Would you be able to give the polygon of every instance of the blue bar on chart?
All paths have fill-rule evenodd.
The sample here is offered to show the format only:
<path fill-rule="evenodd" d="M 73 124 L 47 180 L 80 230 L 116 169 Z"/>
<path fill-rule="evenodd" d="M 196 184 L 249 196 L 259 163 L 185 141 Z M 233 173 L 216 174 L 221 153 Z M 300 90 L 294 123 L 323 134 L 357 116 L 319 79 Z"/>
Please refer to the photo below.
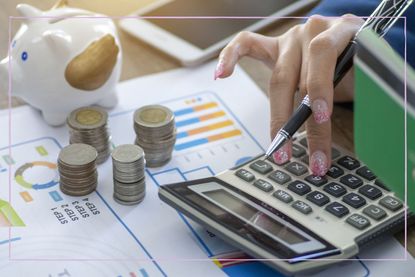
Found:
<path fill-rule="evenodd" d="M 218 111 L 216 112 L 204 115 L 199 116 L 197 117 L 191 118 L 184 120 L 176 122 L 176 127 L 178 128 L 193 124 L 209 120 L 214 118 L 218 118 L 226 115 L 224 111 Z"/>
<path fill-rule="evenodd" d="M 149 276 L 145 269 L 144 268 L 140 268 L 142 269 L 139 269 L 140 273 L 141 273 L 142 277 L 148 277 Z"/>
<path fill-rule="evenodd" d="M 57 191 L 50 191 L 49 194 L 54 201 L 57 202 L 62 201 L 63 199 Z"/>

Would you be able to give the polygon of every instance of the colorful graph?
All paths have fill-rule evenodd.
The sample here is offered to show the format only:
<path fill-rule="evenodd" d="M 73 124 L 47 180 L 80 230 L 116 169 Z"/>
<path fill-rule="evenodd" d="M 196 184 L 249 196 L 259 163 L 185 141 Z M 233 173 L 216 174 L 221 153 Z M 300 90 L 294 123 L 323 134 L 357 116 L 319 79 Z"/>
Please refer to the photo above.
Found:
<path fill-rule="evenodd" d="M 58 176 L 56 168 L 57 168 L 56 164 L 54 163 L 49 162 L 45 161 L 35 161 L 33 162 L 25 163 L 16 170 L 14 176 L 17 183 L 25 188 L 29 189 L 33 189 L 37 190 L 50 188 L 58 184 Z M 24 176 L 25 171 L 33 168 L 35 167 L 46 167 L 46 168 L 54 171 L 54 175 L 53 179 L 47 182 L 43 183 L 30 183 L 32 182 L 26 180 Z"/>
<path fill-rule="evenodd" d="M 196 98 L 198 99 L 184 100 L 185 104 L 190 106 L 175 111 L 177 132 L 177 142 L 175 148 L 176 151 L 180 151 L 213 142 L 227 139 L 243 135 L 242 132 L 235 125 L 235 124 L 227 115 L 217 102 L 213 101 L 209 101 L 204 103 L 199 103 L 204 101 L 204 98 Z"/>
<path fill-rule="evenodd" d="M 26 226 L 22 220 L 10 204 L 6 201 L 0 199 L 0 227 L 22 226 Z"/>

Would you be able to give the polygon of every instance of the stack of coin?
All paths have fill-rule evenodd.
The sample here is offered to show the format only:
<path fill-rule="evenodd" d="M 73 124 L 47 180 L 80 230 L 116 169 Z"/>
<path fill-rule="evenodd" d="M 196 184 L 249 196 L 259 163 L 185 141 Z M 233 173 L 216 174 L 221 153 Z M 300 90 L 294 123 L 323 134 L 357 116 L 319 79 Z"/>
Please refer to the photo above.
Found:
<path fill-rule="evenodd" d="M 58 169 L 60 177 L 60 188 L 63 193 L 73 196 L 83 196 L 88 194 L 95 190 L 97 186 L 97 180 L 98 174 L 96 168 L 96 161 L 98 154 L 95 148 L 86 144 L 74 143 L 76 144 L 71 144 L 63 148 L 60 152 L 58 158 Z"/>
<path fill-rule="evenodd" d="M 95 147 L 98 153 L 97 164 L 100 164 L 107 160 L 110 154 L 110 137 L 107 126 L 107 122 L 108 116 L 106 111 L 98 107 L 82 107 L 71 112 L 67 119 L 67 124 L 69 128 L 70 138 L 70 143 L 84 143 Z"/>
<path fill-rule="evenodd" d="M 146 156 L 146 165 L 149 167 L 158 167 L 167 163 L 171 158 L 176 138 L 176 132 L 174 116 L 173 112 L 166 107 L 159 105 L 148 105 L 136 110 L 134 114 L 134 128 L 136 135 L 135 145 L 136 144 L 143 148 Z"/>
<path fill-rule="evenodd" d="M 144 199 L 145 193 L 145 183 L 144 168 L 145 164 L 144 157 L 144 153 L 143 149 L 136 145 L 132 144 L 125 144 L 116 147 L 112 152 L 113 169 L 114 189 L 114 199 L 119 203 L 125 205 L 131 205 L 140 203 Z"/>

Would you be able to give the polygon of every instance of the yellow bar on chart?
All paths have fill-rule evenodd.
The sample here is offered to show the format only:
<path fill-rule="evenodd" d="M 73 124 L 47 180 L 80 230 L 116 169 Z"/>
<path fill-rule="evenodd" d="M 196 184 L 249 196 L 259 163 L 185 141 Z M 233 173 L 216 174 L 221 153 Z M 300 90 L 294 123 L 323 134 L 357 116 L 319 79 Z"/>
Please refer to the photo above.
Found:
<path fill-rule="evenodd" d="M 205 132 L 214 130 L 219 129 L 224 127 L 233 125 L 233 123 L 231 120 L 227 120 L 225 121 L 224 121 L 216 123 L 198 128 L 187 131 L 187 136 L 189 136 L 202 133 Z"/>

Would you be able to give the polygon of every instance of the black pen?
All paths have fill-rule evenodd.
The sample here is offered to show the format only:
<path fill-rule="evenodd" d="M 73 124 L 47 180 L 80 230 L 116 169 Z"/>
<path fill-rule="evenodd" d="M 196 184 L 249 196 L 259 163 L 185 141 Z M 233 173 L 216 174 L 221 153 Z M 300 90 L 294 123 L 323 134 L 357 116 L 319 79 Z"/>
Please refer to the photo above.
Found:
<path fill-rule="evenodd" d="M 353 58 L 355 54 L 357 46 L 356 36 L 363 30 L 370 27 L 373 30 L 381 37 L 383 36 L 409 6 L 412 2 L 412 0 L 383 0 L 376 9 L 369 17 L 357 32 L 354 37 L 340 55 L 337 60 L 333 79 L 334 87 L 341 81 L 345 74 L 349 71 L 353 64 Z M 306 95 L 299 106 L 287 122 L 278 132 L 265 154 L 265 159 L 269 158 L 272 154 L 283 146 L 296 132 L 308 118 L 312 114 L 310 97 Z"/>

